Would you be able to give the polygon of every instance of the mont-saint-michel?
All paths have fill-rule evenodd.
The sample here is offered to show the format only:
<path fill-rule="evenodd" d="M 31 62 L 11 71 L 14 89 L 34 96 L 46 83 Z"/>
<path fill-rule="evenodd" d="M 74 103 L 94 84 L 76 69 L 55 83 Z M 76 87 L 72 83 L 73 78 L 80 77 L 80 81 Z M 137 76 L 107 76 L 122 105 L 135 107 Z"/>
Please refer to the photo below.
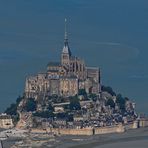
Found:
<path fill-rule="evenodd" d="M 131 101 L 128 97 L 124 97 L 120 94 L 116 94 L 111 87 L 104 86 L 101 80 L 101 71 L 100 67 L 88 67 L 85 60 L 73 55 L 71 48 L 69 44 L 67 26 L 67 21 L 65 18 L 65 23 L 64 44 L 62 49 L 61 47 L 61 53 L 60 62 L 54 61 L 50 61 L 47 65 L 47 70 L 44 72 L 29 76 L 26 79 L 24 92 L 22 96 L 18 97 L 15 104 L 6 109 L 5 114 L 0 114 L 0 128 L 9 129 L 1 132 L 0 137 L 3 141 L 4 140 L 14 137 L 21 138 L 17 142 L 13 143 L 13 147 L 41 147 L 58 145 L 58 142 L 53 138 L 66 135 L 73 136 L 88 136 L 115 133 L 123 133 L 130 129 L 135 129 L 147 126 L 148 122 L 146 118 L 139 117 L 138 113 L 136 112 L 135 103 Z M 75 139 L 73 141 L 78 141 L 82 139 Z"/>

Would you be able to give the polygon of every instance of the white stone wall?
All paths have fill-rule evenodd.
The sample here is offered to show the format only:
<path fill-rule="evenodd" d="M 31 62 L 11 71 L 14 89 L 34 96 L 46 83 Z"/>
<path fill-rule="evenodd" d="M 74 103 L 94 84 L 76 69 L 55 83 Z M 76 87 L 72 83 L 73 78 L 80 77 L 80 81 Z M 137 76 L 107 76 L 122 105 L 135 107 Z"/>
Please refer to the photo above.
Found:
<path fill-rule="evenodd" d="M 7 128 L 5 129 L 12 128 L 14 126 L 12 120 L 13 119 L 0 119 L 0 128 Z"/>

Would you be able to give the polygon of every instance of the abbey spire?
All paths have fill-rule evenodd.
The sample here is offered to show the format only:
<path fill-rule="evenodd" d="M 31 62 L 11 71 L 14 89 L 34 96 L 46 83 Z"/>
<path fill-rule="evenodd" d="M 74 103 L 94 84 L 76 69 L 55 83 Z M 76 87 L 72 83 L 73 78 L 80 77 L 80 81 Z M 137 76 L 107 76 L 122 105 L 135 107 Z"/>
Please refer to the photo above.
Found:
<path fill-rule="evenodd" d="M 64 44 L 65 46 L 68 45 L 68 40 L 67 27 L 67 19 L 65 17 L 65 29 L 64 40 Z"/>
<path fill-rule="evenodd" d="M 69 47 L 68 40 L 67 26 L 67 19 L 65 17 L 65 28 L 64 41 L 64 45 L 62 53 L 69 54 L 69 56 L 71 56 L 71 52 Z"/>
<path fill-rule="evenodd" d="M 67 67 L 71 66 L 70 65 L 71 52 L 69 46 L 68 41 L 67 28 L 67 21 L 65 18 L 65 28 L 64 41 L 64 45 L 61 56 L 61 64 L 66 66 Z"/>

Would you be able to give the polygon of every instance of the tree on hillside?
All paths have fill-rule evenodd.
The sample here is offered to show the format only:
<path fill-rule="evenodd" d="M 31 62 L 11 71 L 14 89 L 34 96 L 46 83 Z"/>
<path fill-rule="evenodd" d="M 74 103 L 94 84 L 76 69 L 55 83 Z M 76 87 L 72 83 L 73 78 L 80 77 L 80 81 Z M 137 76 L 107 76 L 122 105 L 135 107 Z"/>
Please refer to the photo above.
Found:
<path fill-rule="evenodd" d="M 113 96 L 116 96 L 116 94 L 111 87 L 107 86 L 102 86 L 101 89 L 102 91 L 106 91 L 107 92 Z"/>
<path fill-rule="evenodd" d="M 35 111 L 37 106 L 37 105 L 36 101 L 32 98 L 31 98 L 27 99 L 27 100 L 26 104 L 24 108 L 27 112 L 31 111 Z"/>
<path fill-rule="evenodd" d="M 90 95 L 89 93 L 89 98 L 90 98 L 94 101 L 98 100 L 97 99 L 97 95 L 92 93 Z"/>
<path fill-rule="evenodd" d="M 53 112 L 54 110 L 53 106 L 50 104 L 49 104 L 47 108 L 49 111 Z"/>
<path fill-rule="evenodd" d="M 125 105 L 126 101 L 125 98 L 123 98 L 121 94 L 118 94 L 116 98 L 116 103 L 119 104 L 120 109 L 123 111 L 125 111 Z"/>
<path fill-rule="evenodd" d="M 113 100 L 114 99 L 109 98 L 106 103 L 107 106 L 111 105 L 110 106 L 111 108 L 115 108 L 115 104 Z"/>
<path fill-rule="evenodd" d="M 79 100 L 77 96 L 73 97 L 71 97 L 70 100 L 70 110 L 80 110 L 81 108 Z"/>
<path fill-rule="evenodd" d="M 13 115 L 17 115 L 17 108 L 19 104 L 23 98 L 24 97 L 19 96 L 16 100 L 16 102 L 11 104 L 5 111 L 6 114 Z"/>
<path fill-rule="evenodd" d="M 82 96 L 87 97 L 87 94 L 85 89 L 79 89 L 78 94 L 79 95 L 84 95 Z"/>
<path fill-rule="evenodd" d="M 43 111 L 41 112 L 37 112 L 32 115 L 37 116 L 43 118 L 53 118 L 54 116 L 53 112 L 47 111 Z"/>
<path fill-rule="evenodd" d="M 127 101 L 131 100 L 127 97 L 123 98 Z"/>

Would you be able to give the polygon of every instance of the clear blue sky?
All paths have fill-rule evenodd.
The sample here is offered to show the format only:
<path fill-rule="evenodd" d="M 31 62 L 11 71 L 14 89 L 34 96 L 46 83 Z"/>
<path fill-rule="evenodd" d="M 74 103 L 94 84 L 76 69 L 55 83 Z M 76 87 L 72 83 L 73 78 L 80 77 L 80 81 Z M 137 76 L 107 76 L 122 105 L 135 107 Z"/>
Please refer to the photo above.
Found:
<path fill-rule="evenodd" d="M 147 92 L 148 84 L 148 70 L 147 66 L 148 60 L 147 58 L 148 54 L 148 8 L 147 10 L 148 0 L 66 0 L 1 0 L 0 3 L 0 102 L 0 111 L 2 111 L 8 106 L 15 101 L 18 95 L 23 93 L 25 78 L 28 75 L 34 74 L 39 71 L 44 71 L 49 60 L 58 60 L 63 46 L 64 26 L 64 18 L 68 18 L 68 26 L 70 46 L 73 53 L 74 54 L 85 59 L 87 64 L 101 67 L 102 71 L 102 81 L 104 85 L 108 85 L 113 87 L 115 91 L 120 92 L 125 96 L 129 97 L 136 102 L 138 111 L 143 112 L 147 112 L 148 104 L 148 96 Z"/>

